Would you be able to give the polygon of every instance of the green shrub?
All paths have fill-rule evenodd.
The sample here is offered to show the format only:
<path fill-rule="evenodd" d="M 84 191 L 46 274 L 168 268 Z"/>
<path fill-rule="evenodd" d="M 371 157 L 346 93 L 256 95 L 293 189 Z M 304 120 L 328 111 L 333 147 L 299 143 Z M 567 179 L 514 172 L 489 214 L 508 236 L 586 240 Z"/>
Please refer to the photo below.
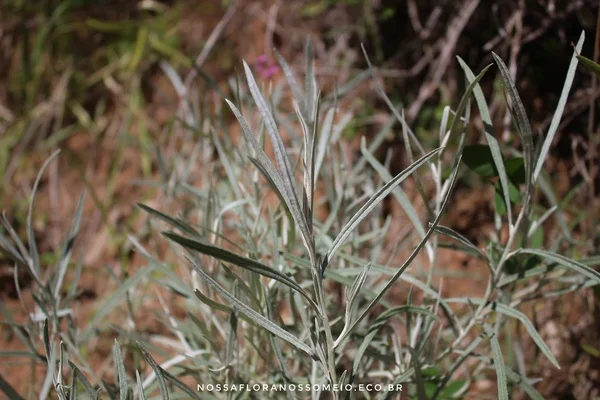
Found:
<path fill-rule="evenodd" d="M 133 236 L 130 241 L 148 263 L 106 300 L 87 327 L 75 330 L 69 313 L 77 281 L 71 282 L 69 295 L 63 298 L 61 289 L 81 215 L 81 202 L 55 271 L 40 264 L 31 225 L 33 207 L 29 208 L 27 248 L 4 219 L 6 234 L 0 235 L 0 250 L 34 277 L 36 308 L 25 325 L 15 324 L 3 306 L 6 320 L 29 350 L 27 356 L 49 363 L 40 393 L 45 396 L 52 386 L 60 399 L 74 398 L 79 391 L 96 398 L 99 388 L 113 398 L 142 398 L 158 390 L 164 399 L 179 393 L 189 398 L 234 397 L 236 393 L 197 392 L 194 384 L 340 384 L 383 384 L 381 392 L 331 391 L 331 398 L 390 398 L 399 386 L 412 399 L 446 399 L 462 397 L 476 381 L 495 371 L 498 398 L 506 400 L 517 387 L 533 398 L 542 398 L 534 387 L 536 381 L 510 362 L 516 350 L 508 344 L 516 338 L 507 321 L 520 322 L 543 356 L 558 368 L 558 362 L 521 306 L 534 299 L 547 298 L 600 283 L 600 274 L 593 269 L 597 258 L 576 261 L 540 247 L 555 248 L 570 235 L 542 168 L 563 112 L 577 64 L 575 54 L 566 77 L 563 93 L 549 130 L 536 146 L 525 110 L 503 61 L 494 54 L 510 102 L 523 149 L 517 157 L 507 158 L 495 135 L 486 101 L 478 83 L 491 65 L 476 75 L 459 59 L 469 85 L 455 110 L 443 108 L 437 148 L 427 152 L 378 84 L 378 89 L 400 124 L 410 165 L 394 177 L 388 170 L 389 154 L 383 165 L 374 155 L 393 126 L 389 123 L 367 144 L 363 138 L 359 160 L 348 162 L 339 139 L 351 116 L 337 118 L 337 96 L 321 98 L 314 73 L 311 46 L 307 44 L 306 79 L 302 88 L 284 59 L 278 58 L 292 93 L 295 115 L 285 113 L 281 85 L 276 85 L 266 99 L 247 64 L 243 64 L 248 88 L 232 87 L 238 98 L 226 101 L 240 125 L 245 144 L 236 144 L 219 109 L 215 119 L 187 109 L 186 123 L 201 132 L 209 121 L 212 130 L 201 135 L 191 161 L 176 158 L 160 185 L 167 201 L 185 199 L 194 206 L 173 217 L 141 203 L 139 207 L 164 228 L 162 234 L 184 257 L 176 264 L 160 261 Z M 144 333 L 121 328 L 113 349 L 114 387 L 93 375 L 94 387 L 85 376 L 93 372 L 80 351 L 109 312 L 125 299 L 132 315 L 141 301 L 135 291 L 145 279 L 158 283 L 184 302 L 187 317 L 178 320 L 162 300 L 163 319 L 180 351 L 165 352 Z M 453 212 L 450 200 L 463 164 L 495 188 L 495 233 L 483 249 L 441 223 L 442 216 Z M 483 297 L 445 298 L 441 293 L 439 251 L 444 247 L 467 253 L 487 265 L 487 286 Z M 407 238 L 391 239 L 395 251 L 381 262 L 392 221 L 382 213 L 382 200 L 391 193 L 403 208 L 410 223 Z M 466 144 L 466 129 L 471 117 L 471 98 L 475 99 L 488 145 Z M 414 181 L 427 208 L 426 224 L 400 185 L 409 178 Z M 543 238 L 543 223 L 555 217 L 565 237 Z M 400 282 L 410 285 L 406 304 L 398 304 L 389 293 Z M 135 377 L 126 369 L 124 351 L 137 359 Z M 539 184 L 551 206 L 533 203 Z M 153 370 L 143 378 L 138 370 L 143 357 Z M 20 398 L 3 380 L 0 387 L 10 398 Z M 269 137 L 275 162 L 265 153 L 264 138 Z M 396 319 L 402 323 L 404 338 L 390 328 Z M 301 142 L 298 153 L 289 150 L 284 141 Z M 319 208 L 328 211 L 324 220 L 314 217 Z M 398 266 L 394 256 L 400 251 L 407 256 Z M 425 188 L 433 187 L 434 196 L 428 199 Z M 269 197 L 273 192 L 279 201 L 274 207 Z M 288 399 L 304 394 L 286 391 Z M 417 257 L 423 250 L 425 266 Z M 60 319 L 69 319 L 66 330 Z M 165 360 L 158 364 L 151 354 Z M 192 169 L 199 160 L 202 170 Z M 450 237 L 452 245 L 439 240 Z M 279 392 L 265 393 L 280 398 Z"/>

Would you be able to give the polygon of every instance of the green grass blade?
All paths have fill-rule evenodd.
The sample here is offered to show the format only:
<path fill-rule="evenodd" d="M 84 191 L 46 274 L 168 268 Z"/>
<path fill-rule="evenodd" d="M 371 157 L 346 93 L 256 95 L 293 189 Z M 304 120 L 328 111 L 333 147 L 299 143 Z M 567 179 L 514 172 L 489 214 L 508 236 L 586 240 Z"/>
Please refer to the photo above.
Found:
<path fill-rule="evenodd" d="M 554 138 L 564 111 L 577 68 L 578 62 L 577 55 L 581 52 L 585 38 L 585 32 L 583 31 L 575 48 L 568 70 L 556 110 L 554 114 L 535 166 L 535 169 L 533 173 L 533 181 L 536 182 L 539 175 L 544 164 L 545 159 Z"/>

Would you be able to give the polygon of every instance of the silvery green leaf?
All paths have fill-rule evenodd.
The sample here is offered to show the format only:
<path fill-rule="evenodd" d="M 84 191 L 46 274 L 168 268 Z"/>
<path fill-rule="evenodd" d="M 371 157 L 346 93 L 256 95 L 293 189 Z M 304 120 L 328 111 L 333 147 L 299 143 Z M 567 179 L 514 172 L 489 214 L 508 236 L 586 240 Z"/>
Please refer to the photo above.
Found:
<path fill-rule="evenodd" d="M 497 333 L 492 328 L 489 324 L 484 324 L 484 328 L 487 335 L 490 341 L 494 363 L 494 367 L 496 370 L 497 376 L 498 398 L 500 400 L 509 400 L 508 393 L 508 389 L 506 377 L 506 372 L 504 362 L 500 345 L 498 340 Z"/>
<path fill-rule="evenodd" d="M 565 108 L 567 100 L 575 75 L 578 63 L 577 55 L 581 52 L 585 38 L 585 31 L 582 31 L 581 35 L 573 53 L 559 101 L 547 133 L 537 160 L 533 174 L 533 182 L 536 182 L 544 163 L 547 154 L 549 150 L 557 130 Z"/>
<path fill-rule="evenodd" d="M 177 377 L 165 370 L 162 370 L 165 380 L 169 382 L 174 386 L 178 388 L 191 398 L 198 400 L 202 400 L 200 396 L 193 390 L 187 385 L 182 382 Z"/>
<path fill-rule="evenodd" d="M 293 96 L 297 104 L 299 104 L 303 108 L 305 108 L 304 96 L 297 81 L 291 68 L 281 54 L 274 48 L 274 53 L 280 65 L 288 83 L 292 91 Z"/>
<path fill-rule="evenodd" d="M 519 95 L 516 87 L 512 79 L 508 68 L 498 55 L 493 52 L 491 53 L 500 71 L 500 73 L 512 102 L 513 115 L 521 137 L 525 166 L 526 183 L 527 187 L 523 203 L 525 204 L 528 202 L 531 195 L 533 180 L 532 182 L 533 168 L 534 146 L 531 126 L 524 107 Z"/>
<path fill-rule="evenodd" d="M 504 200 L 506 204 L 510 204 L 508 177 L 506 172 L 502 155 L 498 141 L 495 136 L 491 117 L 487 103 L 480 85 L 478 83 L 473 87 L 473 92 L 480 114 L 484 127 L 485 137 L 491 152 L 494 163 L 498 172 Z M 475 81 L 475 76 L 471 70 L 461 58 L 457 57 L 458 61 L 464 72 L 469 82 Z M 512 224 L 512 211 L 510 207 L 507 207 L 508 219 L 509 223 Z"/>
<path fill-rule="evenodd" d="M 207 297 L 198 289 L 197 290 L 196 288 L 195 293 L 199 300 L 203 302 L 203 303 L 216 310 L 219 311 L 226 313 L 231 313 L 232 311 L 231 307 L 221 304 Z"/>
<path fill-rule="evenodd" d="M 399 184 L 430 159 L 442 149 L 438 148 L 428 153 L 405 169 L 375 193 L 356 213 L 346 224 L 335 239 L 332 245 L 324 258 L 321 269 L 321 274 L 323 274 L 330 261 L 335 255 L 339 249 L 352 232 L 367 215 Z"/>
<path fill-rule="evenodd" d="M 156 376 L 156 380 L 157 380 L 161 395 L 163 400 L 169 400 L 169 393 L 166 384 L 165 378 L 163 374 L 163 370 L 154 359 L 151 355 L 140 342 L 135 342 L 140 349 L 146 360 L 151 367 L 154 372 Z"/>
<path fill-rule="evenodd" d="M 262 117 L 268 134 L 272 142 L 277 164 L 279 167 L 283 181 L 288 190 L 293 189 L 295 194 L 293 174 L 284 144 L 279 133 L 273 116 L 260 90 L 257 85 L 249 66 L 244 61 L 244 67 L 249 88 L 257 107 Z"/>
<path fill-rule="evenodd" d="M 320 132 L 319 137 L 317 148 L 317 153 L 315 163 L 313 185 L 317 185 L 316 184 L 321 167 L 325 158 L 325 155 L 330 142 L 331 135 L 333 128 L 334 119 L 336 112 L 336 108 L 332 106 L 327 112 Z"/>
<path fill-rule="evenodd" d="M 41 277 L 41 269 L 40 262 L 33 225 L 33 209 L 35 201 L 36 192 L 43 174 L 50 163 L 60 152 L 60 150 L 56 150 L 43 164 L 35 180 L 31 195 L 31 199 L 29 206 L 26 224 L 27 226 L 27 234 L 29 245 L 29 253 L 32 261 L 32 265 L 34 274 L 37 278 Z"/>
<path fill-rule="evenodd" d="M 556 368 L 560 369 L 560 365 L 542 338 L 529 318 L 521 312 L 505 304 L 494 302 L 490 302 L 486 306 L 491 310 L 519 320 L 524 326 L 529 334 L 540 350 Z M 460 298 L 446 299 L 447 302 L 454 303 L 470 304 L 479 305 L 484 304 L 484 300 L 479 298 L 473 298 Z"/>
<path fill-rule="evenodd" d="M 343 336 L 341 334 L 335 342 L 335 347 L 342 343 L 345 338 L 358 324 L 363 319 L 367 316 L 370 311 L 383 297 L 400 277 L 416 257 L 438 225 L 447 206 L 458 175 L 462 151 L 462 146 L 460 146 L 457 155 L 453 168 L 453 172 L 449 180 L 449 185 L 444 198 L 440 207 L 440 211 L 424 236 L 413 251 L 401 266 L 397 270 L 385 286 L 369 304 Z"/>
<path fill-rule="evenodd" d="M 316 105 L 317 98 L 316 79 L 314 73 L 314 57 L 312 47 L 312 41 L 308 37 L 305 46 L 306 69 L 305 78 L 305 106 L 304 115 L 308 118 L 308 122 L 311 124 L 317 119 L 314 113 L 314 109 Z"/>
<path fill-rule="evenodd" d="M 127 376 L 125 370 L 123 358 L 120 350 L 120 346 L 115 338 L 113 346 L 113 357 L 116 367 L 119 386 L 119 392 L 121 400 L 127 400 L 129 389 L 128 381 Z"/>
<path fill-rule="evenodd" d="M 76 211 L 70 231 L 66 240 L 60 257 L 60 261 L 58 267 L 58 275 L 54 289 L 54 297 L 58 299 L 63 280 L 71 257 L 75 239 L 78 233 L 85 200 L 85 193 L 80 198 L 77 205 Z"/>
<path fill-rule="evenodd" d="M 301 350 L 310 355 L 312 354 L 311 349 L 297 338 L 255 311 L 235 297 L 221 286 L 197 265 L 193 261 L 188 259 L 195 269 L 200 275 L 210 286 L 231 303 L 238 308 L 239 311 L 255 322 L 255 323 Z"/>
<path fill-rule="evenodd" d="M 401 205 L 420 237 L 425 236 L 425 230 L 419 216 L 414 207 L 402 189 L 398 186 L 393 189 L 392 193 L 400 205 Z M 373 155 L 366 147 L 364 140 L 361 140 L 361 152 L 365 158 L 377 172 L 382 180 L 389 181 L 393 178 L 388 171 Z"/>
<path fill-rule="evenodd" d="M 510 254 L 508 258 L 515 256 L 522 253 L 536 255 L 557 263 L 575 271 L 598 284 L 600 284 L 600 273 L 592 268 L 589 267 L 584 264 L 555 253 L 539 249 L 518 249 Z"/>
<path fill-rule="evenodd" d="M 161 220 L 165 222 L 169 225 L 180 230 L 185 233 L 190 235 L 197 236 L 200 234 L 193 227 L 186 222 L 182 220 L 171 217 L 161 212 L 146 205 L 141 203 L 136 203 L 140 208 L 152 216 L 156 217 Z"/>
<path fill-rule="evenodd" d="M 164 236 L 186 248 L 197 251 L 223 261 L 229 262 L 250 271 L 267 277 L 275 280 L 295 290 L 304 296 L 315 309 L 318 309 L 316 305 L 307 292 L 302 289 L 295 281 L 286 275 L 272 268 L 265 265 L 258 261 L 241 256 L 221 248 L 189 238 L 183 237 L 172 232 L 161 232 Z"/>
<path fill-rule="evenodd" d="M 469 249 L 476 253 L 480 255 L 483 260 L 487 259 L 487 258 L 484 252 L 476 246 L 468 239 L 462 235 L 450 228 L 444 226 L 438 225 L 436 232 L 440 233 L 453 239 L 457 241 Z"/>
<path fill-rule="evenodd" d="M 505 371 L 508 379 L 515 384 L 520 386 L 523 391 L 529 396 L 531 400 L 544 400 L 544 397 L 529 383 L 529 379 L 520 375 L 509 368 L 505 366 Z"/>
<path fill-rule="evenodd" d="M 141 378 L 138 370 L 136 370 L 136 381 L 138 397 L 138 400 L 146 400 L 146 396 L 145 396 Z"/>
<path fill-rule="evenodd" d="M 80 371 L 78 367 L 69 360 L 68 361 L 69 366 L 73 372 L 74 380 L 72 384 L 74 386 L 74 390 L 77 390 L 77 384 L 80 383 L 83 385 L 85 391 L 89 398 L 94 400 L 99 398 L 98 393 L 93 387 L 84 374 Z"/>
<path fill-rule="evenodd" d="M 275 186 L 278 197 L 283 198 L 287 207 L 300 231 L 304 244 L 312 260 L 314 257 L 314 243 L 309 231 L 308 224 L 301 210 L 300 204 L 293 185 L 289 179 L 287 184 L 286 180 L 281 173 L 277 171 L 267 156 L 245 120 L 235 105 L 228 100 L 226 100 L 241 126 L 246 139 L 254 151 L 258 161 L 255 165 L 260 165 L 259 169 L 264 176 Z"/>

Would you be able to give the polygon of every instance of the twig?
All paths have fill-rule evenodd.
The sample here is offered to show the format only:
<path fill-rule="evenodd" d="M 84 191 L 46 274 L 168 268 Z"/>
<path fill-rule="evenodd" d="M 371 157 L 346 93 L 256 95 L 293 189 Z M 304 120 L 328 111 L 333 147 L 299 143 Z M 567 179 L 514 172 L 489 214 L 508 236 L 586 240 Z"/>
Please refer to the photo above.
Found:
<path fill-rule="evenodd" d="M 456 46 L 457 41 L 470 18 L 479 4 L 480 0 L 466 0 L 460 8 L 461 11 L 453 19 L 449 26 L 444 40 L 439 44 L 440 53 L 435 67 L 431 69 L 430 77 L 426 83 L 421 86 L 416 100 L 412 103 L 407 112 L 407 122 L 411 123 L 416 117 L 423 105 L 433 94 L 440 84 L 442 78 L 446 72 Z"/>
<path fill-rule="evenodd" d="M 200 68 L 202 67 L 214 45 L 224 30 L 227 25 L 231 20 L 237 7 L 237 1 L 233 1 L 225 14 L 213 30 L 206 42 L 201 52 L 195 60 L 194 67 L 188 74 L 185 79 L 184 84 L 185 88 L 189 90 L 191 84 L 197 75 Z"/>

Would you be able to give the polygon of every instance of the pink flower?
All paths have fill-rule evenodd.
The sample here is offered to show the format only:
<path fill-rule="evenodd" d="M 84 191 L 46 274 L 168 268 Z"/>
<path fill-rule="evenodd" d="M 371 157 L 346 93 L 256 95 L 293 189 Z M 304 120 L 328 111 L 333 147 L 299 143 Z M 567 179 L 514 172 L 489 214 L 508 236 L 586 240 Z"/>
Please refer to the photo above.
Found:
<path fill-rule="evenodd" d="M 278 74 L 280 70 L 279 66 L 273 62 L 269 60 L 265 54 L 261 54 L 261 55 L 257 57 L 255 64 L 259 74 L 265 79 L 268 79 Z"/>

